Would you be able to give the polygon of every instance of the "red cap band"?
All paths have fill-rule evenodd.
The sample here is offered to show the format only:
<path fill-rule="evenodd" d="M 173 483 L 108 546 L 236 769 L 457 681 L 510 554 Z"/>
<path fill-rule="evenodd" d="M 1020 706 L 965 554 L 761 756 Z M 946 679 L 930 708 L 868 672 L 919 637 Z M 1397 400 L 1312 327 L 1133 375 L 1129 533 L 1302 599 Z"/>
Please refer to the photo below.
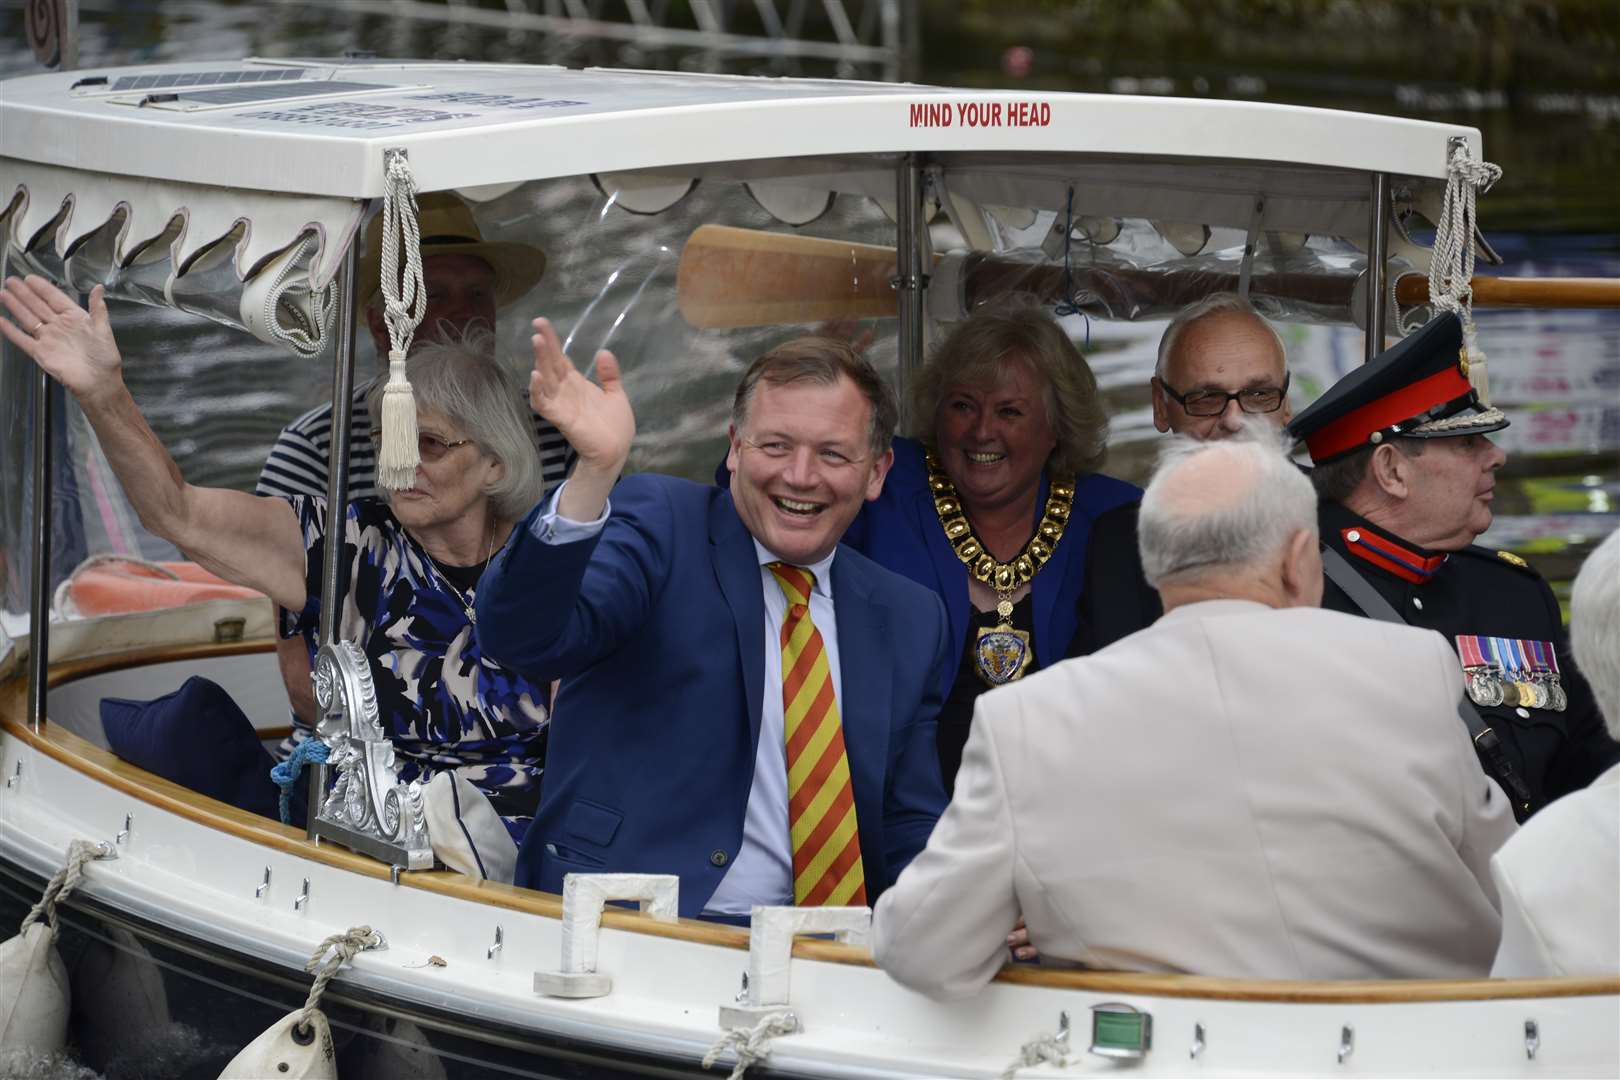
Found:
<path fill-rule="evenodd" d="M 1434 406 L 1466 396 L 1471 390 L 1470 383 L 1457 366 L 1454 365 L 1353 410 L 1307 437 L 1306 442 L 1312 461 L 1318 463 L 1365 444 L 1372 433 L 1418 416 Z"/>

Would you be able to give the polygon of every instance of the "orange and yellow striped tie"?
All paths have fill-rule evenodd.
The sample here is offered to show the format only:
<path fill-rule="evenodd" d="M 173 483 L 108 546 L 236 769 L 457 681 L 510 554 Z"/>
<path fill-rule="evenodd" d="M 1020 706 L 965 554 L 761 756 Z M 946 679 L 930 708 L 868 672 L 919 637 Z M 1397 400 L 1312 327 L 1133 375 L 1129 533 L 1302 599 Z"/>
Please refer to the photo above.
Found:
<path fill-rule="evenodd" d="M 797 906 L 866 905 L 866 893 L 851 776 L 831 674 L 822 636 L 812 622 L 808 605 L 815 579 L 810 570 L 775 561 L 769 565 L 789 604 L 781 629 L 783 695 L 790 830 L 793 853 L 794 896 Z"/>

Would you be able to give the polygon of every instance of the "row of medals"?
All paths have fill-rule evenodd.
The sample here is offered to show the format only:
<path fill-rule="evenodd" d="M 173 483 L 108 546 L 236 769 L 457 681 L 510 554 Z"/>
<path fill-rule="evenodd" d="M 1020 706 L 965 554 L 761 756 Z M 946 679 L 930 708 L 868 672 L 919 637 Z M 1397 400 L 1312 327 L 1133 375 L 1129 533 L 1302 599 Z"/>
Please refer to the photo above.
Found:
<path fill-rule="evenodd" d="M 1567 694 L 1561 686 L 1557 673 L 1545 670 L 1507 672 L 1493 664 L 1471 666 L 1465 669 L 1468 677 L 1467 690 L 1470 699 L 1480 707 L 1509 706 L 1564 711 L 1567 705 Z"/>

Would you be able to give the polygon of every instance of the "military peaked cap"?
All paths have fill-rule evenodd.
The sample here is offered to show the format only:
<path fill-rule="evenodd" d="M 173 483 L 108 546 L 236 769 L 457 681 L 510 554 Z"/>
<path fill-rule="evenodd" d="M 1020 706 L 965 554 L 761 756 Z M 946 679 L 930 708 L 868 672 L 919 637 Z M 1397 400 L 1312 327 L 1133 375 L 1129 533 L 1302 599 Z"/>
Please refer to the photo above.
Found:
<path fill-rule="evenodd" d="M 1288 430 L 1295 439 L 1304 441 L 1314 464 L 1322 464 L 1395 436 L 1429 438 L 1480 434 L 1505 428 L 1509 422 L 1504 413 L 1484 402 L 1470 381 L 1461 323 L 1455 313 L 1443 313 L 1333 385 L 1289 423 Z"/>

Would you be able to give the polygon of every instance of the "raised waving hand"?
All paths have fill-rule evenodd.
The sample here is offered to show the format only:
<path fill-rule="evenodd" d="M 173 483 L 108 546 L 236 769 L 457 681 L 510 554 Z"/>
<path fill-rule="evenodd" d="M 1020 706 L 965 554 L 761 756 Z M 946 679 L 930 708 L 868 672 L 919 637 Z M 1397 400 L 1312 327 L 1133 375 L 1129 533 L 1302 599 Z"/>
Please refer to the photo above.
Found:
<path fill-rule="evenodd" d="M 11 319 L 0 321 L 0 332 L 84 404 L 117 389 L 121 381 L 121 358 L 112 332 L 101 285 L 96 286 L 90 295 L 88 312 L 46 279 L 31 275 L 25 279 L 7 278 L 0 297 Z"/>
<path fill-rule="evenodd" d="M 579 459 L 557 506 L 558 512 L 565 518 L 590 521 L 599 516 L 610 490 L 626 460 L 635 434 L 634 412 L 623 387 L 616 358 L 607 349 L 596 353 L 597 382 L 593 382 L 578 370 L 564 352 L 556 331 L 548 319 L 538 318 L 533 321 L 534 368 L 530 376 L 529 392 L 532 409 L 555 426 L 571 445 Z"/>

